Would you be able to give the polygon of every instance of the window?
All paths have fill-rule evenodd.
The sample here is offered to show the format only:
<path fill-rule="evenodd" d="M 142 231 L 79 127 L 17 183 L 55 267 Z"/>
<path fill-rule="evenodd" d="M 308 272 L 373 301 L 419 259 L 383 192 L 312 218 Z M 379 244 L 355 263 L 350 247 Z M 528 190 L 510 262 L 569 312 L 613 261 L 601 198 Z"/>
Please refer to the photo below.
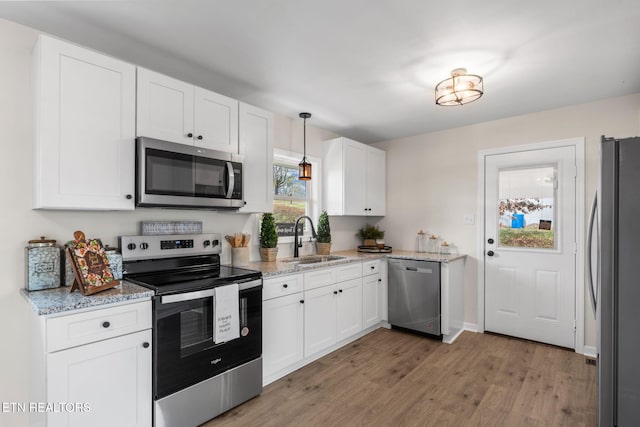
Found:
<path fill-rule="evenodd" d="M 544 166 L 503 170 L 499 170 L 499 199 L 498 204 L 499 246 L 504 247 L 546 249 L 554 249 L 556 245 L 556 224 L 554 210 L 556 203 L 556 186 L 557 166 Z"/>
<path fill-rule="evenodd" d="M 318 161 L 307 155 L 307 159 L 313 164 L 313 176 L 312 181 L 299 181 L 298 176 L 298 167 L 302 154 L 289 153 L 279 150 L 274 150 L 273 177 L 274 199 L 273 212 L 279 237 L 293 236 L 295 220 L 302 215 L 307 215 L 316 220 L 317 216 L 317 196 L 319 185 L 320 173 L 319 169 L 320 165 Z M 307 220 L 299 223 L 299 235 L 310 234 Z"/>

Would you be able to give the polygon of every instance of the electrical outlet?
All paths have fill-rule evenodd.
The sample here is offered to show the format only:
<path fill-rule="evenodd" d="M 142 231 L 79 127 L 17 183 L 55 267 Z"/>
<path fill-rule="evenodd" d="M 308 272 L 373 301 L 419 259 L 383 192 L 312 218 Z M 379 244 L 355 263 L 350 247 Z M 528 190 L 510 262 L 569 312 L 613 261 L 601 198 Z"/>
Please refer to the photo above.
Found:
<path fill-rule="evenodd" d="M 464 217 L 464 224 L 469 225 L 474 225 L 475 221 L 474 214 L 465 214 Z"/>

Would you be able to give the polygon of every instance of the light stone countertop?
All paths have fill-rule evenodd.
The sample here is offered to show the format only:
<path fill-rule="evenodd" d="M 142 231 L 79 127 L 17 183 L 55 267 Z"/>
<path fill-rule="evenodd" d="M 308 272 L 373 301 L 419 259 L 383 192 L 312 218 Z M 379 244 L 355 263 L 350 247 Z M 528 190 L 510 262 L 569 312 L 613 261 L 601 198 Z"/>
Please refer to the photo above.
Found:
<path fill-rule="evenodd" d="M 294 274 L 302 272 L 356 262 L 378 259 L 386 257 L 391 258 L 395 258 L 432 261 L 446 263 L 466 257 L 466 255 L 453 254 L 451 255 L 442 255 L 430 253 L 420 253 L 412 251 L 394 251 L 391 253 L 366 253 L 355 250 L 331 252 L 331 255 L 343 256 L 347 258 L 318 263 L 308 264 L 299 264 L 295 262 L 290 262 L 291 258 L 285 259 L 280 259 L 275 262 L 268 262 L 254 261 L 241 268 L 244 268 L 261 271 L 264 279 L 284 275 Z"/>
<path fill-rule="evenodd" d="M 21 293 L 30 304 L 34 312 L 38 315 L 46 315 L 91 307 L 98 307 L 104 305 L 126 301 L 151 298 L 155 293 L 151 290 L 124 280 L 121 284 L 115 287 L 92 295 L 84 296 L 77 290 L 70 294 L 70 287 L 62 287 L 36 291 L 28 291 L 21 288 Z"/>
<path fill-rule="evenodd" d="M 150 298 L 154 295 L 153 291 L 124 280 L 121 285 L 92 295 L 84 296 L 78 291 L 70 293 L 70 287 L 62 287 L 51 289 L 31 292 L 21 289 L 21 293 L 30 304 L 34 312 L 38 315 L 46 315 L 91 307 L 96 307 L 108 304 L 140 299 Z M 266 262 L 254 261 L 243 267 L 254 270 L 261 271 L 265 279 L 339 265 L 378 259 L 386 257 L 393 258 L 433 261 L 447 263 L 467 256 L 465 255 L 443 255 L 400 250 L 389 253 L 365 253 L 354 250 L 332 252 L 331 255 L 343 256 L 346 258 L 313 264 L 301 264 L 279 260 L 275 262 Z"/>

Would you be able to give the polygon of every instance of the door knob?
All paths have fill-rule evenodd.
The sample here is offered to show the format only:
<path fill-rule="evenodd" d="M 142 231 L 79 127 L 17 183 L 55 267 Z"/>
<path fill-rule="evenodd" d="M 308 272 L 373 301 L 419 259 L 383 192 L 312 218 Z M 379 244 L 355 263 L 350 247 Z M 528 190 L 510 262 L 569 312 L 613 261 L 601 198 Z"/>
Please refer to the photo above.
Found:
<path fill-rule="evenodd" d="M 487 255 L 491 257 L 495 255 L 494 251 L 491 251 L 491 250 L 487 252 Z"/>
<path fill-rule="evenodd" d="M 494 243 L 494 239 L 493 238 L 489 238 L 487 242 L 490 244 L 493 244 Z"/>
<path fill-rule="evenodd" d="M 194 137 L 193 136 L 193 133 L 189 132 L 186 136 L 190 138 Z"/>

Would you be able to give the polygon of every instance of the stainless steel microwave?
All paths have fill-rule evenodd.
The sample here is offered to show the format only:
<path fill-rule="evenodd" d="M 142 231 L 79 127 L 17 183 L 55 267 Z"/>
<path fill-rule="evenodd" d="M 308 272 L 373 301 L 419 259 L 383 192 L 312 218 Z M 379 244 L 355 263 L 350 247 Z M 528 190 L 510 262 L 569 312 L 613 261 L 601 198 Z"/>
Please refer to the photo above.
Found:
<path fill-rule="evenodd" d="M 237 209 L 244 206 L 243 195 L 243 166 L 238 156 L 234 154 L 144 137 L 137 137 L 136 142 L 136 206 L 145 207 L 163 207 L 193 209 Z"/>

